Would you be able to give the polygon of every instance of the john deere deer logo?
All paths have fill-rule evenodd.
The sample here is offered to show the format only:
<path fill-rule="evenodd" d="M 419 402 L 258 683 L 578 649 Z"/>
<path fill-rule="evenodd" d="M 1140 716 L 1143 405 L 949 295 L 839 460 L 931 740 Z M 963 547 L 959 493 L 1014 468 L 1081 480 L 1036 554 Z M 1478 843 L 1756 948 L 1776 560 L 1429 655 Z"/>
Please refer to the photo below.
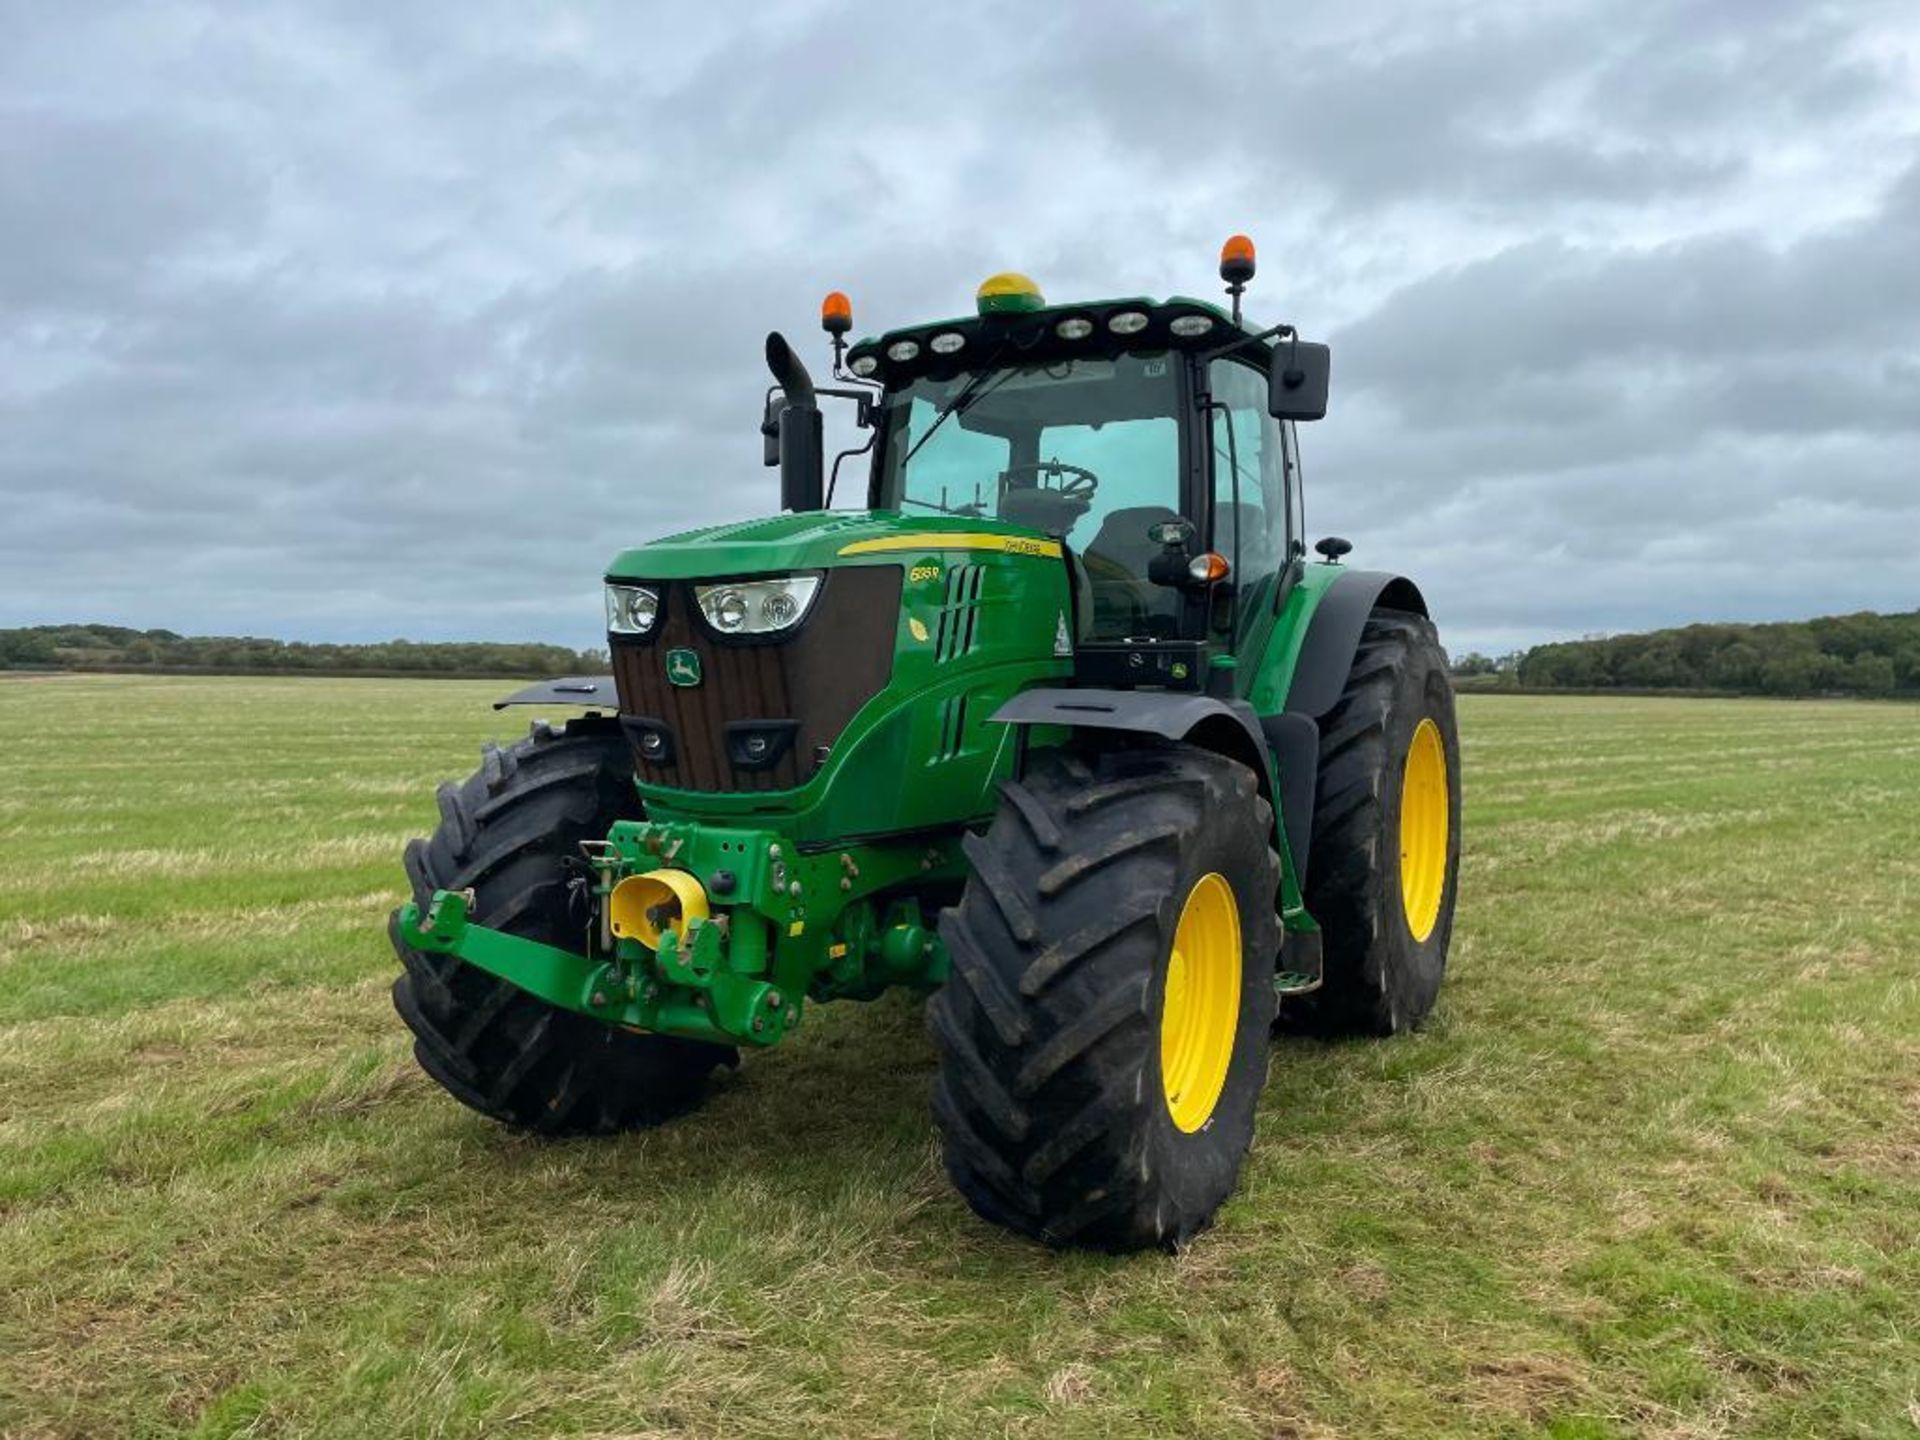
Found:
<path fill-rule="evenodd" d="M 677 648 L 667 651 L 665 665 L 667 678 L 672 685 L 679 687 L 690 687 L 699 685 L 702 678 L 700 658 L 692 649 Z"/>

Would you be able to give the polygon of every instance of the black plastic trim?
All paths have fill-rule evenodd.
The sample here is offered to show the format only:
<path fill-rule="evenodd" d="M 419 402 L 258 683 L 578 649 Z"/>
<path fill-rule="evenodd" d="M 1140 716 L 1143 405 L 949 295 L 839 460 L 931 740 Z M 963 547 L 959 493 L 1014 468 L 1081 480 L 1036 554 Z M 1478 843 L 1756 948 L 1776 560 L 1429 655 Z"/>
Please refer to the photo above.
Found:
<path fill-rule="evenodd" d="M 527 687 L 493 703 L 494 710 L 520 705 L 556 705 L 597 710 L 617 710 L 618 702 L 614 677 L 609 676 L 567 677 L 543 681 Z"/>
<path fill-rule="evenodd" d="M 723 728 L 725 750 L 731 764 L 738 770 L 760 771 L 773 769 L 791 748 L 799 727 L 798 722 L 790 719 L 751 719 L 726 723 Z M 757 757 L 748 752 L 748 742 L 757 736 L 768 741 L 766 751 Z"/>
<path fill-rule="evenodd" d="M 1261 727 L 1279 770 L 1280 809 L 1290 859 L 1301 890 L 1305 888 L 1318 769 L 1319 728 L 1312 718 L 1294 711 L 1262 718 Z"/>
<path fill-rule="evenodd" d="M 619 722 L 640 761 L 651 766 L 670 767 L 677 763 L 677 747 L 672 729 L 662 721 L 652 718 L 621 714 Z M 661 748 L 655 753 L 648 753 L 643 746 L 644 739 L 655 735 L 661 740 Z"/>
<path fill-rule="evenodd" d="M 1269 750 L 1255 711 L 1245 700 L 1224 701 L 1202 694 L 1165 691 L 1042 687 L 1021 692 L 1004 703 L 989 717 L 989 722 L 1017 725 L 1059 725 L 1076 729 L 1128 732 L 1193 743 L 1241 761 L 1254 771 L 1263 797 L 1273 802 Z"/>

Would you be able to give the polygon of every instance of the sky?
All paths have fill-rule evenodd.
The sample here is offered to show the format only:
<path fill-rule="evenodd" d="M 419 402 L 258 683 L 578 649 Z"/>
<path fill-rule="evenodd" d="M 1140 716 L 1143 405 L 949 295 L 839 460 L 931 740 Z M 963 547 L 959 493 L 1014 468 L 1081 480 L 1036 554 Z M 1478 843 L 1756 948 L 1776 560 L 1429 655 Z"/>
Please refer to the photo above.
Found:
<path fill-rule="evenodd" d="M 1920 8 L 1908 0 L 1272 5 L 529 5 L 490 0 L 218 5 L 0 0 L 0 626 L 80 620 L 305 639 L 534 639 L 601 644 L 600 577 L 615 551 L 679 529 L 777 509 L 758 434 L 765 331 L 781 328 L 823 372 L 818 299 L 835 287 L 854 296 L 857 334 L 968 311 L 979 280 L 1004 268 L 1032 274 L 1051 298 L 1214 293 L 1220 241 L 1244 231 L 1260 246 L 1249 314 L 1332 343 L 1335 387 L 1328 419 L 1303 429 L 1309 531 L 1347 535 L 1357 563 L 1413 575 L 1455 652 L 1707 619 L 1754 620 L 1920 606 Z"/>

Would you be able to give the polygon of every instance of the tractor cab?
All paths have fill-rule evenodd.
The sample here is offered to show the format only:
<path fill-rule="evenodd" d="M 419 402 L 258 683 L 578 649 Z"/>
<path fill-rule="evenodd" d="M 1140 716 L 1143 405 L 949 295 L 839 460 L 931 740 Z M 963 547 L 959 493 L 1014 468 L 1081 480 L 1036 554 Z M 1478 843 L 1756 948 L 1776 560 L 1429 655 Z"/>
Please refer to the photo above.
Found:
<path fill-rule="evenodd" d="M 1031 279 L 1003 273 L 981 286 L 976 316 L 887 332 L 852 347 L 843 374 L 876 390 L 862 400 L 861 417 L 873 427 L 867 502 L 872 511 L 995 521 L 1060 542 L 1070 574 L 1076 678 L 1087 684 L 1232 690 L 1230 657 L 1273 615 L 1292 562 L 1305 551 L 1299 524 L 1299 461 L 1293 422 L 1325 413 L 1327 349 L 1300 341 L 1288 326 L 1257 332 L 1228 311 L 1202 301 L 1127 299 L 1049 307 Z M 1222 263 L 1251 276 L 1251 247 Z M 829 306 L 828 333 L 846 311 Z"/>

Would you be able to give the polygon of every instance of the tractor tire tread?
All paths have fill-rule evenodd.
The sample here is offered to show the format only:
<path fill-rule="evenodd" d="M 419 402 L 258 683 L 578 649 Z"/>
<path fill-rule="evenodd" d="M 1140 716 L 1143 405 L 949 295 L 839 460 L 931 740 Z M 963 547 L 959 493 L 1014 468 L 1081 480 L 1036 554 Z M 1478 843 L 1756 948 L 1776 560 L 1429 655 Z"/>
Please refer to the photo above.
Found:
<path fill-rule="evenodd" d="M 392 990 L 396 1010 L 413 1035 L 415 1056 L 426 1073 L 463 1104 L 510 1126 L 544 1135 L 607 1133 L 658 1123 L 697 1104 L 715 1067 L 738 1063 L 733 1048 L 664 1036 L 635 1034 L 557 1007 L 451 956 L 416 950 L 400 939 L 396 912 L 388 931 L 403 970 Z M 483 747 L 478 770 L 463 784 L 442 784 L 435 792 L 441 823 L 432 837 L 410 841 L 402 857 L 412 899 L 423 905 L 437 889 L 475 891 L 474 922 L 564 948 L 577 948 L 582 938 L 566 913 L 565 862 L 578 853 L 579 840 L 602 838 L 615 820 L 638 814 L 630 754 L 617 726 L 595 716 L 557 726 L 538 721 L 518 743 Z"/>
<path fill-rule="evenodd" d="M 1160 1078 L 1143 1070 L 1157 1053 L 1157 996 L 1150 988 L 1184 895 L 1175 895 L 1191 837 L 1225 822 L 1248 841 L 1217 841 L 1235 854 L 1264 902 L 1278 893 L 1279 861 L 1271 846 L 1272 812 L 1245 766 L 1197 747 L 1142 742 L 1141 747 L 1083 754 L 1062 750 L 1036 754 L 989 830 L 962 841 L 973 871 L 960 903 L 941 917 L 941 935 L 954 962 L 951 975 L 929 1003 L 928 1023 L 942 1061 L 932 1103 L 949 1173 L 965 1199 L 982 1217 L 1050 1244 L 1122 1250 L 1181 1244 L 1210 1222 L 1226 1190 L 1172 1204 L 1156 1190 L 1144 1137 L 1156 1123 L 1170 1128 Z M 1272 986 L 1249 983 L 1248 1002 L 1258 1009 L 1259 1078 L 1264 1078 L 1265 1035 L 1273 1014 Z M 1246 1135 L 1227 1163 L 1227 1190 L 1250 1137 L 1252 1098 L 1246 1098 Z M 1250 951 L 1278 945 L 1277 920 L 1267 918 L 1268 932 L 1248 936 Z"/>

